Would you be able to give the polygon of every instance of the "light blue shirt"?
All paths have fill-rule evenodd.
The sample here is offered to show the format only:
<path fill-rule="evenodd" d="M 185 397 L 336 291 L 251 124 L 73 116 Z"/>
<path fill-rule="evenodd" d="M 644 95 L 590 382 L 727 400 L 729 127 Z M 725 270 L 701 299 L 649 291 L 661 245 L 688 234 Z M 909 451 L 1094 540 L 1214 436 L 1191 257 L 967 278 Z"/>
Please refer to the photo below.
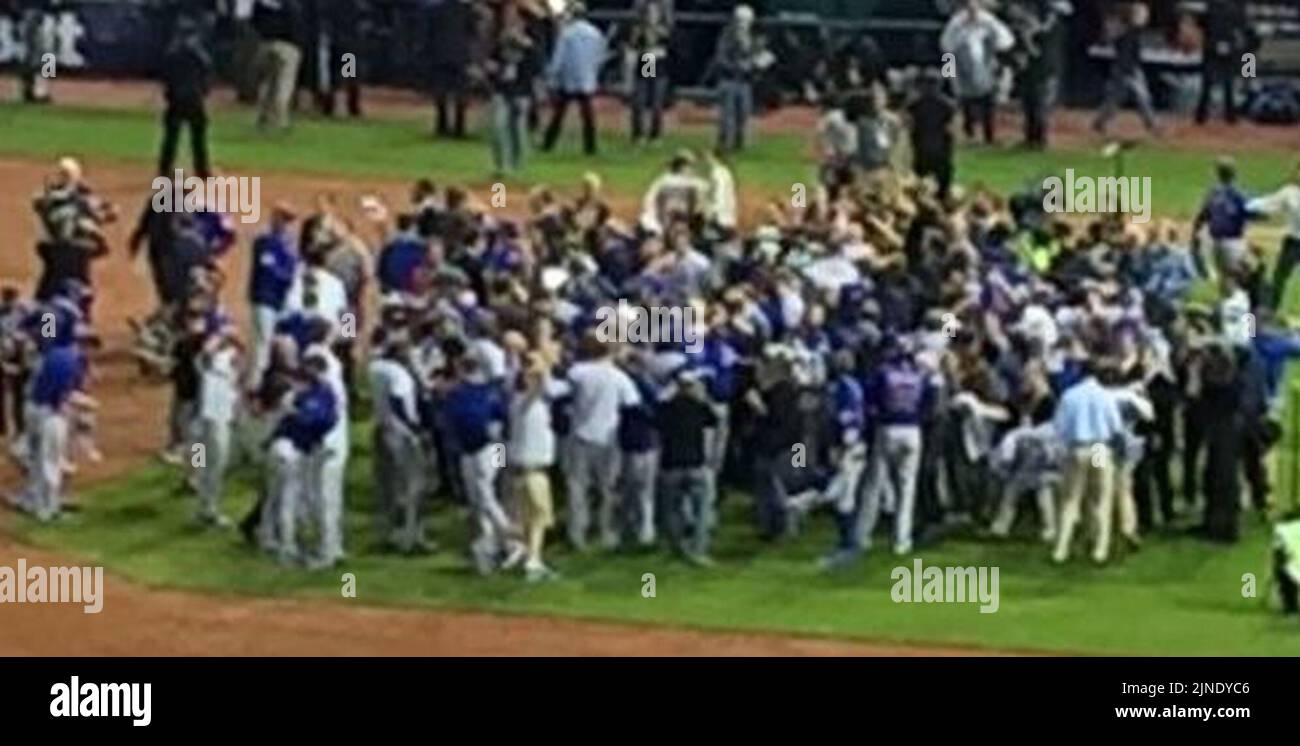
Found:
<path fill-rule="evenodd" d="M 604 35 L 587 20 L 577 20 L 566 25 L 561 32 L 556 44 L 548 70 L 548 77 L 553 87 L 562 93 L 593 94 L 597 91 L 599 72 L 606 58 L 607 50 Z"/>
<path fill-rule="evenodd" d="M 1095 376 L 1090 376 L 1066 391 L 1059 402 L 1054 417 L 1054 425 L 1063 442 L 1069 447 L 1080 447 L 1099 443 L 1110 444 L 1124 431 L 1124 423 L 1115 397 L 1098 382 Z"/>

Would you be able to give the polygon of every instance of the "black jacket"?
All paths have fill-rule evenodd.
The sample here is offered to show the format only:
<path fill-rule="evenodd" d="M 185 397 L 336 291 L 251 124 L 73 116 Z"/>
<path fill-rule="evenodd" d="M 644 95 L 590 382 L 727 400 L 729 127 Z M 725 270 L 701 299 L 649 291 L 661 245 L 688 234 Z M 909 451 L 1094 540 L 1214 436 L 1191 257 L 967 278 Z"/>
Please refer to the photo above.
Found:
<path fill-rule="evenodd" d="M 259 0 L 253 11 L 252 25 L 263 40 L 284 41 L 295 44 L 299 43 L 299 30 L 301 18 L 301 10 L 298 0 L 279 0 L 274 7 L 263 0 Z"/>
<path fill-rule="evenodd" d="M 169 106 L 190 108 L 201 107 L 209 88 L 212 65 L 212 61 L 198 33 L 175 39 L 164 54 L 162 75 L 165 97 Z"/>
<path fill-rule="evenodd" d="M 474 9 L 471 3 L 460 0 L 442 0 L 431 8 L 430 23 L 430 42 L 429 57 L 435 67 L 462 67 L 468 65 L 473 59 L 477 34 L 477 21 Z"/>
<path fill-rule="evenodd" d="M 1204 43 L 1206 56 L 1219 57 L 1234 57 L 1248 46 L 1247 34 L 1250 27 L 1244 7 L 1240 0 L 1216 0 L 1208 5 L 1203 21 L 1205 34 Z"/>

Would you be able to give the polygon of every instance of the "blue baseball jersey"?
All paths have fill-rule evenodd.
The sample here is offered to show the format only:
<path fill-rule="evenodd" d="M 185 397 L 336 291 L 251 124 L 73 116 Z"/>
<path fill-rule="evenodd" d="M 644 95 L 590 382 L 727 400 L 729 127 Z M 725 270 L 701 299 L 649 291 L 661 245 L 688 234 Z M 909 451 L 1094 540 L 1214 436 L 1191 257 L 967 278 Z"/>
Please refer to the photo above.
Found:
<path fill-rule="evenodd" d="M 657 444 L 657 432 L 655 428 L 656 407 L 659 397 L 659 388 L 644 374 L 630 374 L 640 394 L 640 402 L 635 406 L 623 408 L 620 412 L 618 438 L 621 450 L 631 453 L 644 453 L 653 449 Z"/>
<path fill-rule="evenodd" d="M 253 263 L 250 280 L 249 297 L 253 304 L 282 310 L 297 273 L 299 258 L 291 246 L 291 238 L 284 232 L 268 232 L 258 237 L 253 244 Z"/>
<path fill-rule="evenodd" d="M 82 387 L 86 370 L 86 363 L 83 353 L 74 345 L 48 347 L 42 354 L 30 390 L 31 399 L 36 405 L 60 408 L 73 393 Z"/>
<path fill-rule="evenodd" d="M 1215 239 L 1237 239 L 1244 235 L 1248 218 L 1245 196 L 1234 185 L 1224 184 L 1212 189 L 1206 199 L 1202 208 L 1202 218 L 1208 226 L 1211 237 Z"/>
<path fill-rule="evenodd" d="M 294 312 L 283 316 L 275 323 L 274 332 L 276 336 L 288 336 L 295 342 L 296 348 L 300 352 L 306 349 L 313 341 L 310 337 L 312 330 L 312 317 L 301 312 Z"/>
<path fill-rule="evenodd" d="M 836 377 L 831 385 L 831 402 L 834 413 L 836 433 L 843 443 L 862 441 L 866 428 L 866 398 L 864 386 L 854 375 L 845 373 Z"/>
<path fill-rule="evenodd" d="M 418 271 L 428 262 L 428 251 L 425 243 L 416 236 L 403 234 L 396 237 L 382 248 L 377 261 L 376 276 L 382 293 L 411 290 Z"/>
<path fill-rule="evenodd" d="M 48 302 L 37 307 L 22 323 L 23 330 L 36 344 L 38 348 L 43 350 L 52 347 L 69 346 L 75 344 L 77 328 L 82 324 L 84 316 L 79 306 L 69 298 L 57 296 Z"/>
<path fill-rule="evenodd" d="M 234 242 L 236 235 L 231 223 L 229 216 L 220 213 L 208 211 L 202 211 L 193 215 L 197 230 L 209 252 L 210 256 L 214 258 L 223 255 Z"/>
<path fill-rule="evenodd" d="M 905 357 L 896 357 L 881 364 L 870 381 L 868 400 L 876 419 L 883 425 L 913 425 L 920 424 L 926 412 L 931 395 L 930 387 L 924 374 L 913 361 Z"/>
<path fill-rule="evenodd" d="M 339 402 L 333 389 L 326 381 L 314 382 L 294 396 L 292 410 L 281 420 L 275 436 L 288 438 L 300 453 L 307 454 L 318 448 L 339 420 Z"/>
<path fill-rule="evenodd" d="M 464 453 L 472 453 L 478 451 L 493 441 L 499 434 L 506 421 L 507 415 L 504 396 L 500 386 L 490 383 L 474 383 L 466 382 L 455 386 L 448 394 L 444 402 L 444 414 L 452 435 Z"/>

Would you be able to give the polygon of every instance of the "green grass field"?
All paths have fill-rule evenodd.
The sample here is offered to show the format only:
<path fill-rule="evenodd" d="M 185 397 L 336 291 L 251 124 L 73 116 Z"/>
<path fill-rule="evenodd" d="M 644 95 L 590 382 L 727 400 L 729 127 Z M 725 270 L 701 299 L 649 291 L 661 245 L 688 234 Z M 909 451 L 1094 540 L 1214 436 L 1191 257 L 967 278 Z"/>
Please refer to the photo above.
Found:
<path fill-rule="evenodd" d="M 227 174 L 252 176 L 276 172 L 407 180 L 425 176 L 444 182 L 479 185 L 491 182 L 489 151 L 485 135 L 461 142 L 431 140 L 426 119 L 402 118 L 363 122 L 303 119 L 286 135 L 264 136 L 253 127 L 251 113 L 217 112 L 211 126 L 211 146 L 218 164 Z M 72 154 L 93 162 L 100 159 L 152 163 L 159 140 L 158 115 L 142 111 L 91 109 L 72 107 L 38 108 L 3 102 L 0 106 L 0 155 L 51 158 Z M 552 155 L 531 154 L 524 181 L 575 186 L 587 169 L 599 171 L 611 191 L 639 198 L 671 154 L 681 147 L 703 149 L 712 145 L 713 129 L 696 125 L 670 136 L 658 149 L 632 149 L 623 131 L 602 134 L 603 151 L 592 159 L 581 155 L 572 126 Z M 1073 167 L 1080 175 L 1111 175 L 1113 169 L 1098 148 L 1055 150 L 1044 153 L 1001 148 L 963 150 L 958 163 L 959 181 L 968 185 L 983 184 L 1003 192 L 1021 189 L 1035 179 Z M 1129 156 L 1127 174 L 1152 177 L 1152 197 L 1156 215 L 1187 218 L 1195 209 L 1208 183 L 1214 154 L 1157 147 L 1139 149 Z M 793 183 L 815 183 L 810 132 L 767 136 L 735 162 L 738 184 L 769 197 L 789 197 Z M 1260 190 L 1273 188 L 1287 177 L 1293 154 L 1252 152 L 1238 158 L 1243 182 Z M 183 144 L 182 158 L 188 157 L 188 146 Z"/>
<path fill-rule="evenodd" d="M 1049 565 L 1046 551 L 1027 538 L 1002 545 L 961 537 L 920 553 L 927 566 L 994 566 L 1000 568 L 1000 610 L 981 615 L 976 604 L 895 604 L 890 597 L 892 568 L 912 562 L 876 554 L 854 569 L 830 576 L 817 570 L 815 560 L 832 543 L 829 521 L 815 519 L 806 535 L 789 544 L 765 546 L 752 537 L 745 495 L 732 495 L 724 506 L 714 569 L 700 570 L 662 553 L 576 556 L 558 547 L 551 556 L 563 579 L 543 586 L 528 586 L 517 576 L 478 578 L 458 552 L 466 545 L 467 519 L 459 510 L 440 504 L 432 532 L 445 548 L 433 556 L 408 558 L 379 553 L 368 542 L 369 436 L 363 427 L 357 430 L 349 475 L 347 533 L 352 557 L 341 570 L 314 572 L 284 569 L 242 545 L 235 535 L 203 532 L 190 523 L 194 500 L 177 492 L 179 475 L 161 466 L 149 466 L 126 478 L 86 490 L 83 510 L 66 521 L 45 527 L 20 518 L 14 525 L 19 538 L 97 564 L 146 584 L 221 593 L 340 599 L 341 573 L 354 573 L 359 603 L 549 614 L 720 629 L 762 630 L 890 641 L 1104 654 L 1300 655 L 1300 627 L 1267 610 L 1262 598 L 1242 598 L 1243 573 L 1255 573 L 1261 596 L 1267 591 L 1267 531 L 1261 520 L 1247 516 L 1245 539 L 1232 548 L 1211 547 L 1183 537 L 1154 535 L 1143 550 L 1099 569 L 1080 560 L 1065 569 Z M 215 119 L 213 149 L 225 172 L 255 175 L 261 170 L 402 179 L 424 176 L 477 185 L 488 180 L 485 143 L 434 144 L 424 137 L 424 122 L 398 120 L 364 124 L 305 121 L 287 138 L 264 140 L 253 131 L 245 114 L 219 114 Z M 149 163 L 156 144 L 155 116 L 143 113 L 0 105 L 0 156 L 51 157 L 73 152 L 93 164 L 101 159 Z M 587 168 L 600 170 L 612 190 L 636 196 L 669 151 L 626 151 L 622 135 L 611 135 L 595 162 L 578 157 L 571 140 L 561 155 L 534 158 L 529 180 L 572 185 Z M 1110 171 L 1097 152 L 1030 154 L 1009 150 L 963 151 L 959 178 L 1007 190 L 1067 165 L 1088 174 Z M 1200 199 L 1209 167 L 1209 154 L 1152 147 L 1132 157 L 1129 173 L 1152 176 L 1157 215 L 1187 217 Z M 776 195 L 813 176 L 802 135 L 769 138 L 737 163 L 739 183 Z M 1268 189 L 1285 177 L 1289 155 L 1260 153 L 1241 157 L 1244 182 Z M 242 512 L 252 501 L 254 474 L 242 469 L 232 486 L 231 511 Z M 674 139 L 672 146 L 706 146 L 710 133 L 697 127 Z M 642 574 L 656 574 L 657 597 L 642 598 Z M 1286 475 L 1291 461 L 1279 458 L 1274 471 Z M 1288 432 L 1285 450 L 1290 450 L 1298 433 Z M 1287 305 L 1300 308 L 1294 291 Z"/>

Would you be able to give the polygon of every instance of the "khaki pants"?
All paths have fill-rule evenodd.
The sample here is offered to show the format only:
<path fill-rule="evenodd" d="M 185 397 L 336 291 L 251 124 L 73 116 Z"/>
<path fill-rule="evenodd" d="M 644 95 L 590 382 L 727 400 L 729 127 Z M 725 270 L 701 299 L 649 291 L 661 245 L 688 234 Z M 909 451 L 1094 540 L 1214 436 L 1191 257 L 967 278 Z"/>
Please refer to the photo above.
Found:
<path fill-rule="evenodd" d="M 291 43 L 280 41 L 269 41 L 262 44 L 259 54 L 259 94 L 257 120 L 259 126 L 286 127 L 289 123 L 289 110 L 296 87 L 299 67 L 301 62 L 301 51 Z"/>
<path fill-rule="evenodd" d="M 1114 508 L 1115 467 L 1113 450 L 1108 446 L 1098 444 L 1073 448 L 1068 452 L 1065 466 L 1059 531 L 1053 558 L 1060 563 L 1068 559 L 1074 531 L 1080 519 L 1083 503 L 1088 500 L 1093 514 L 1095 535 L 1093 558 L 1097 562 L 1105 561 L 1109 555 L 1111 527 Z"/>
<path fill-rule="evenodd" d="M 525 532 L 534 527 L 546 530 L 554 525 L 554 512 L 552 491 L 549 474 L 546 469 L 521 469 L 514 473 L 513 486 L 516 503 L 515 508 L 521 519 Z"/>
<path fill-rule="evenodd" d="M 526 570 L 544 569 L 542 555 L 546 532 L 554 525 L 554 510 L 551 484 L 548 470 L 543 468 L 514 469 L 511 480 L 515 511 L 520 517 L 526 549 Z"/>

